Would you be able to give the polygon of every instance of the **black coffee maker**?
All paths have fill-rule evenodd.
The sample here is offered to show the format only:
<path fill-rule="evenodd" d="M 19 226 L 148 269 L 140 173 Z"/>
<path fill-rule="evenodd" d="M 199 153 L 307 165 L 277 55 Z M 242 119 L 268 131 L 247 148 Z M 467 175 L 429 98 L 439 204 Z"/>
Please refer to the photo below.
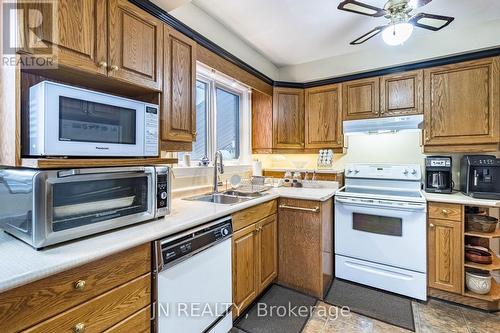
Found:
<path fill-rule="evenodd" d="M 484 199 L 491 199 L 500 200 L 500 159 L 492 155 L 464 155 L 461 160 L 460 183 L 461 191 L 465 194 L 472 197 Z"/>
<path fill-rule="evenodd" d="M 442 193 L 452 193 L 453 187 L 454 186 L 452 178 L 452 158 L 449 156 L 430 156 L 425 159 L 425 167 L 426 165 L 425 174 L 425 192 Z"/>

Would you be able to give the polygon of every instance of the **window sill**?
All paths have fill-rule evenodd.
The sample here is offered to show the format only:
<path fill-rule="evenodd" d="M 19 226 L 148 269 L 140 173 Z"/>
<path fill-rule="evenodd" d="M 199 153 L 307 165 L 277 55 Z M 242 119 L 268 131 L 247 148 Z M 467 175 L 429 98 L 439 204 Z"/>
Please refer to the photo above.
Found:
<path fill-rule="evenodd" d="M 213 166 L 193 166 L 187 167 L 181 166 L 177 166 L 172 168 L 172 172 L 175 178 L 184 178 L 201 177 L 205 177 L 213 174 Z M 251 171 L 252 165 L 241 164 L 243 165 L 224 165 L 225 173 L 229 173 L 233 174 L 242 173 L 246 172 Z"/>

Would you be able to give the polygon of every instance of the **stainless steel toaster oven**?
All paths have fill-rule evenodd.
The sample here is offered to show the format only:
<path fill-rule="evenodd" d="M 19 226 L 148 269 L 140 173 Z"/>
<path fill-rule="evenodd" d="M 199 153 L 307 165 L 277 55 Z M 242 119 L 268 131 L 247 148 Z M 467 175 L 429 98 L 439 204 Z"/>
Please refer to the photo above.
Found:
<path fill-rule="evenodd" d="M 139 167 L 96 168 L 53 170 L 11 169 L 0 169 L 0 228 L 38 249 L 50 245 L 86 236 L 104 231 L 154 219 L 169 214 L 170 208 L 170 172 L 167 166 L 143 166 Z"/>

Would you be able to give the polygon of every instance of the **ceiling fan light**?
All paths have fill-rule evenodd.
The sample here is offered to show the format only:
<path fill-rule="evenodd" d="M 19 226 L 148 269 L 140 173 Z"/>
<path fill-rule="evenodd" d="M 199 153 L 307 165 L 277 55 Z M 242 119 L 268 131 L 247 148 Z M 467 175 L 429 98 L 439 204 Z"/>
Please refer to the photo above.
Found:
<path fill-rule="evenodd" d="M 405 41 L 409 39 L 412 34 L 413 30 L 413 25 L 409 23 L 398 23 L 396 24 L 392 24 L 385 28 L 382 33 L 382 37 L 385 43 L 392 46 L 400 45 L 404 43 Z"/>

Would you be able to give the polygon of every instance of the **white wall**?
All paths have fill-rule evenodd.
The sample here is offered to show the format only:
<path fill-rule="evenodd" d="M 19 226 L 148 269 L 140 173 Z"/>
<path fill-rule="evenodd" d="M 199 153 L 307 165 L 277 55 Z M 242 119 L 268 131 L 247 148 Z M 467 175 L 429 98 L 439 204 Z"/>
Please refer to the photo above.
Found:
<path fill-rule="evenodd" d="M 353 135 L 347 137 L 347 142 L 348 148 L 346 154 L 334 154 L 334 161 L 332 169 L 339 170 L 343 170 L 347 163 L 382 163 L 419 164 L 423 166 L 423 162 L 425 157 L 420 146 L 420 141 L 421 131 L 416 132 L 403 132 L 382 134 L 364 135 Z M 291 154 L 287 155 L 265 154 L 254 154 L 252 158 L 261 160 L 263 164 L 263 168 L 293 168 L 293 161 L 303 161 L 307 162 L 305 168 L 312 169 L 316 169 L 316 154 Z"/>
<path fill-rule="evenodd" d="M 337 56 L 307 63 L 282 67 L 279 70 L 279 80 L 284 81 L 290 81 L 303 82 L 339 76 L 415 62 L 478 50 L 496 47 L 500 46 L 500 19 L 486 22 L 482 22 L 456 30 L 448 28 L 444 29 L 438 33 L 423 34 L 415 35 L 402 46 L 395 47 L 385 46 L 385 49 L 375 48 L 364 49 L 363 51 Z M 373 38 L 380 38 L 379 35 Z"/>
<path fill-rule="evenodd" d="M 201 9 L 191 3 L 188 3 L 169 12 L 170 14 L 202 35 L 264 74 L 273 79 L 278 79 L 278 68 L 265 57 L 254 49 L 223 25 L 214 19 Z M 157 3 L 162 2 L 159 0 L 153 0 Z"/>

